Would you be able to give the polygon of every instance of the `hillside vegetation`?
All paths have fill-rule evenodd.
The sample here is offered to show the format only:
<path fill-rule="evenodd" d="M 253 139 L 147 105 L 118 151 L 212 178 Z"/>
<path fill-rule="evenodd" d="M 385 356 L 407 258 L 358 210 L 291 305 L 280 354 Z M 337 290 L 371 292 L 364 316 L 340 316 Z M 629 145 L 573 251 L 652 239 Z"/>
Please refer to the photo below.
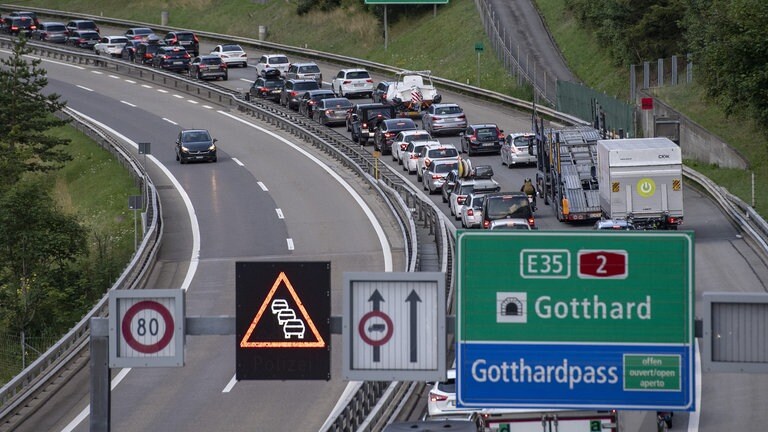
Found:
<path fill-rule="evenodd" d="M 129 9 L 122 0 L 28 0 L 18 4 L 95 14 L 158 24 L 162 11 L 169 11 L 169 25 L 257 38 L 259 25 L 267 26 L 269 41 L 338 53 L 410 69 L 431 69 L 435 75 L 461 82 L 476 84 L 477 64 L 473 44 L 480 42 L 489 47 L 474 0 L 451 0 L 449 4 L 437 6 L 435 15 L 431 6 L 389 6 L 390 25 L 388 50 L 384 50 L 383 29 L 378 8 L 365 6 L 362 0 L 340 0 L 326 11 L 316 7 L 301 15 L 296 12 L 298 7 L 318 0 L 254 0 L 248 1 L 218 0 L 132 1 Z M 679 0 L 654 0 L 631 2 L 568 0 L 533 0 L 573 72 L 588 86 L 625 100 L 629 93 L 627 61 L 635 61 L 655 39 L 662 40 L 666 29 L 656 27 L 658 22 L 674 27 L 675 43 L 667 42 L 668 47 L 683 47 L 678 9 L 685 4 Z M 768 151 L 765 134 L 733 106 L 724 109 L 714 102 L 709 102 L 707 89 L 700 85 L 659 90 L 658 94 L 695 121 L 712 130 L 749 159 L 759 185 L 768 184 Z M 480 59 L 480 86 L 529 100 L 532 95 L 530 88 L 519 88 L 490 50 L 486 49 Z M 750 184 L 751 172 L 691 164 L 748 202 L 752 200 Z M 755 10 L 762 17 L 768 3 L 761 0 L 711 0 L 700 4 L 727 4 L 729 13 L 738 18 L 739 10 Z M 645 13 L 657 22 L 637 23 L 626 31 L 607 21 L 629 20 L 628 13 Z M 757 187 L 757 208 L 764 214 L 768 214 L 768 192 Z M 619 42 L 638 47 L 620 58 L 615 56 Z M 701 80 L 701 70 L 696 62 L 695 80 Z M 713 37 L 707 33 L 698 37 Z"/>

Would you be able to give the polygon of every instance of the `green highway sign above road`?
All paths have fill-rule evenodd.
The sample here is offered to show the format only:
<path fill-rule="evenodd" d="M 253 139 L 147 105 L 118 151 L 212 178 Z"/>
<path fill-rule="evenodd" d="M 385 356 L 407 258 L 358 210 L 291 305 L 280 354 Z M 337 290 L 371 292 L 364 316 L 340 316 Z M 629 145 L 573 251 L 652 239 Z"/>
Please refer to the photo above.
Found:
<path fill-rule="evenodd" d="M 457 233 L 457 399 L 459 407 L 497 408 L 695 410 L 693 337 L 694 273 L 694 233 L 672 231 L 602 232 L 543 231 L 495 232 L 462 230 Z"/>
<path fill-rule="evenodd" d="M 460 333 L 463 340 L 498 341 L 664 343 L 690 342 L 693 322 L 693 234 L 669 232 L 634 232 L 625 234 L 613 232 L 537 232 L 492 234 L 485 232 L 461 232 L 458 242 L 458 265 Z"/>

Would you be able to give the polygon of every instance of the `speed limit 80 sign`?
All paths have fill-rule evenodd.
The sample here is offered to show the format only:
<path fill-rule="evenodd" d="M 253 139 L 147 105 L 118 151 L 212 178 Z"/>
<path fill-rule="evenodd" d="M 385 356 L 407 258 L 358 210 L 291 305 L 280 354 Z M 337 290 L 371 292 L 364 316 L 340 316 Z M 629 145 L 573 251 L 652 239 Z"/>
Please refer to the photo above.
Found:
<path fill-rule="evenodd" d="M 109 299 L 109 359 L 110 367 L 163 367 L 184 366 L 184 304 L 183 291 L 179 289 L 168 289 L 166 290 L 149 290 L 111 291 Z"/>

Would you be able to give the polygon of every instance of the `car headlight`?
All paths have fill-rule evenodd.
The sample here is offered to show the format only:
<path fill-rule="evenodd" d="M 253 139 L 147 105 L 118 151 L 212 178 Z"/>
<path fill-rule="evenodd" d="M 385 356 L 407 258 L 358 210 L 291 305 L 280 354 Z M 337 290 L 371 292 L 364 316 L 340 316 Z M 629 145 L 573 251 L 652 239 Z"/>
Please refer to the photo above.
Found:
<path fill-rule="evenodd" d="M 188 153 L 189 151 L 189 149 L 185 146 L 182 145 L 181 148 L 181 152 Z"/>
<path fill-rule="evenodd" d="M 208 149 L 208 151 L 215 151 L 216 149 L 216 148 L 215 144 L 211 144 Z"/>

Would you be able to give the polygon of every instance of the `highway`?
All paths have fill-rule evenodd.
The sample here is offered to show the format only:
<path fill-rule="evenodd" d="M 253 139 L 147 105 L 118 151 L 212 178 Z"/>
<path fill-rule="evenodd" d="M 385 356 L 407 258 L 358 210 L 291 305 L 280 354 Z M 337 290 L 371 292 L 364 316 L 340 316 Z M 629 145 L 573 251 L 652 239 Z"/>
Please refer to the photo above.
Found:
<path fill-rule="evenodd" d="M 52 91 L 62 94 L 71 107 L 106 124 L 134 142 L 153 142 L 152 154 L 166 169 L 152 168 L 153 177 L 161 192 L 166 220 L 165 239 L 151 288 L 183 287 L 189 270 L 197 267 L 188 289 L 187 310 L 188 315 L 234 315 L 234 262 L 241 260 L 323 260 L 332 262 L 332 315 L 341 315 L 341 278 L 344 271 L 385 271 L 383 246 L 366 212 L 350 198 L 351 194 L 328 171 L 294 148 L 292 144 L 331 164 L 331 170 L 358 190 L 382 226 L 394 255 L 392 269 L 400 272 L 403 262 L 393 225 L 382 216 L 388 212 L 349 172 L 288 135 L 290 144 L 251 125 L 248 118 L 170 90 L 81 67 L 46 62 Z M 329 382 L 241 382 L 231 386 L 234 373 L 234 337 L 192 337 L 187 340 L 187 366 L 176 369 L 136 369 L 127 374 L 113 392 L 112 413 L 113 431 L 180 430 L 318 430 L 346 385 L 340 378 L 340 346 L 337 336 L 333 340 L 333 379 Z M 707 291 L 764 292 L 768 269 L 720 211 L 698 190 L 686 188 L 686 220 L 684 228 L 696 232 L 696 297 Z M 697 430 L 760 430 L 768 415 L 761 408 L 766 402 L 764 375 L 704 374 L 700 418 Z M 57 397 L 19 430 L 64 430 L 88 403 L 87 373 L 82 373 Z M 178 165 L 174 159 L 172 143 L 180 127 L 207 127 L 218 140 L 222 153 L 217 164 Z M 507 132 L 530 130 L 528 115 L 464 96 L 445 94 L 445 102 L 457 102 L 467 111 L 470 121 L 495 122 Z M 533 167 L 508 169 L 500 164 L 497 156 L 478 156 L 473 162 L 493 164 L 497 179 L 505 190 L 517 190 L 525 177 L 533 177 Z M 589 229 L 561 224 L 542 202 L 536 215 L 540 229 Z M 185 211 L 184 195 L 175 190 L 171 175 L 186 193 L 200 229 L 200 256 L 194 253 L 193 223 Z M 256 72 L 252 69 L 231 69 L 228 87 L 246 89 Z M 653 426 L 648 416 L 627 413 L 641 431 Z M 325 77 L 331 77 L 339 67 L 322 65 Z M 675 415 L 676 428 L 686 424 L 687 414 Z M 438 194 L 430 198 L 448 213 Z M 87 430 L 87 419 L 71 430 Z M 440 137 L 441 141 L 457 143 L 456 137 Z M 266 125 L 254 125 L 280 135 Z M 381 160 L 391 165 L 389 155 Z"/>

